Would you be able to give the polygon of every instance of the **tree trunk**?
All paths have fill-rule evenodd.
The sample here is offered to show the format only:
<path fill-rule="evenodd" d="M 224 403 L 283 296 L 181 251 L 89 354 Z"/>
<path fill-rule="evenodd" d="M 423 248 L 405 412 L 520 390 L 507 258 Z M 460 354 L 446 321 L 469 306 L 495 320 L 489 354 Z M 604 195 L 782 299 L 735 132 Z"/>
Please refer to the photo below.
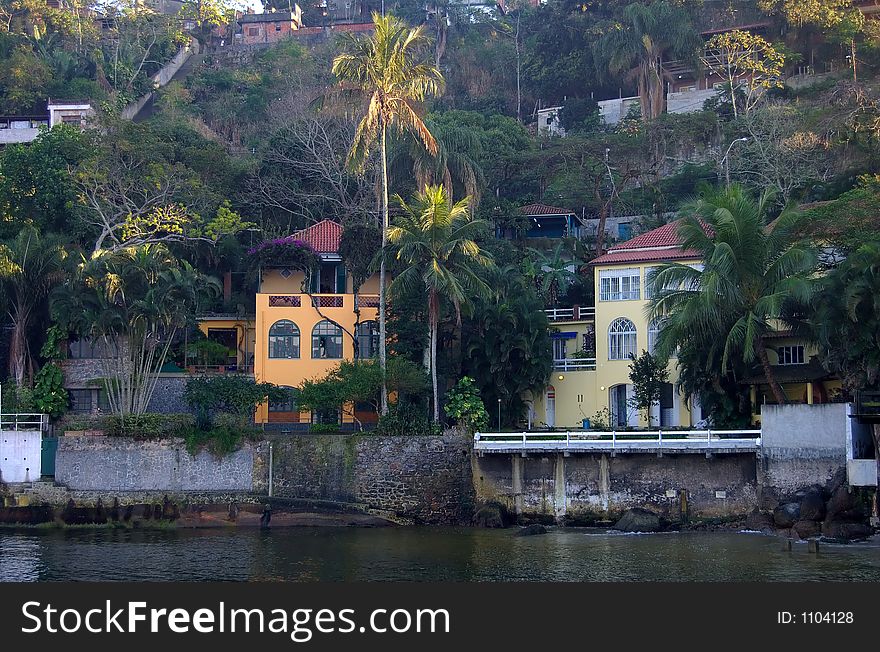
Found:
<path fill-rule="evenodd" d="M 518 11 L 517 18 L 515 38 L 516 60 L 516 74 L 517 96 L 517 109 L 516 107 L 517 121 L 521 124 L 522 122 L 521 107 L 521 101 L 522 97 L 521 92 L 521 61 L 520 32 L 520 23 L 521 11 Z"/>
<path fill-rule="evenodd" d="M 853 77 L 853 82 L 858 83 L 857 74 L 856 46 L 855 40 L 851 38 L 851 44 L 850 42 L 851 50 L 852 69 Z"/>
<path fill-rule="evenodd" d="M 433 395 L 433 418 L 435 423 L 439 423 L 439 392 L 437 376 L 437 335 L 439 319 L 439 308 L 437 295 L 435 291 L 430 291 L 429 296 L 429 317 L 431 360 L 431 375 Z"/>
<path fill-rule="evenodd" d="M 788 402 L 782 388 L 776 380 L 771 368 L 765 345 L 762 338 L 758 336 L 756 344 L 757 353 L 763 369 L 765 377 L 778 404 L 782 405 Z"/>
<path fill-rule="evenodd" d="M 382 248 L 380 256 L 379 299 L 379 360 L 382 378 L 381 393 L 381 414 L 385 416 L 388 412 L 388 395 L 386 377 L 387 360 L 386 355 L 386 272 L 385 249 L 387 244 L 389 221 L 388 190 L 388 174 L 386 132 L 386 127 L 383 121 L 381 133 L 381 141 L 380 146 L 381 152 L 383 200 L 382 205 Z"/>

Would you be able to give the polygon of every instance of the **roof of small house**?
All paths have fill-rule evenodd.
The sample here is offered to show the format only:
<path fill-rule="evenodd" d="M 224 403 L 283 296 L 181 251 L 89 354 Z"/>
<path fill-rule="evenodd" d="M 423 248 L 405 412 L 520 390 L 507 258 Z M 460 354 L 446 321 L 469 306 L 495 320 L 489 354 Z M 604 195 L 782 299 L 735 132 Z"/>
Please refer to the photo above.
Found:
<path fill-rule="evenodd" d="M 520 212 L 525 215 L 530 216 L 570 215 L 574 215 L 574 213 L 571 209 L 556 207 L 539 203 L 533 203 L 520 208 Z"/>
<path fill-rule="evenodd" d="M 294 14 L 287 12 L 265 12 L 263 13 L 243 14 L 238 19 L 238 23 L 282 22 L 294 20 Z"/>
<path fill-rule="evenodd" d="M 311 226 L 296 232 L 291 235 L 307 244 L 317 253 L 338 253 L 340 245 L 343 229 L 342 225 L 329 219 L 325 219 Z"/>
<path fill-rule="evenodd" d="M 678 233 L 679 220 L 672 222 L 637 236 L 629 240 L 610 247 L 606 253 L 591 261 L 590 265 L 602 265 L 688 259 L 701 258 L 700 252 L 694 250 L 682 249 L 680 237 Z"/>

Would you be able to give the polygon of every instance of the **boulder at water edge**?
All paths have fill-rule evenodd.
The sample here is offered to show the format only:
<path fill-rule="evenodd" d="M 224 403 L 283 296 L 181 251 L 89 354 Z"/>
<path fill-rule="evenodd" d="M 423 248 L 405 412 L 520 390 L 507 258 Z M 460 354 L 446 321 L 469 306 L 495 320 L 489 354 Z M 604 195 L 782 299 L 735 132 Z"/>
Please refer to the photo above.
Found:
<path fill-rule="evenodd" d="M 522 528 L 515 533 L 515 536 L 532 536 L 539 535 L 547 533 L 547 529 L 542 525 L 538 524 L 533 524 Z"/>
<path fill-rule="evenodd" d="M 786 503 L 776 508 L 773 513 L 773 518 L 777 527 L 784 528 L 791 528 L 800 518 L 800 507 L 799 503 Z"/>
<path fill-rule="evenodd" d="M 633 508 L 626 511 L 623 515 L 613 527 L 613 529 L 626 532 L 655 532 L 662 529 L 661 521 L 659 516 L 649 510 L 641 508 Z"/>
<path fill-rule="evenodd" d="M 812 488 L 805 493 L 800 502 L 800 519 L 810 521 L 821 521 L 825 518 L 826 512 L 826 507 L 824 497 L 820 489 Z"/>

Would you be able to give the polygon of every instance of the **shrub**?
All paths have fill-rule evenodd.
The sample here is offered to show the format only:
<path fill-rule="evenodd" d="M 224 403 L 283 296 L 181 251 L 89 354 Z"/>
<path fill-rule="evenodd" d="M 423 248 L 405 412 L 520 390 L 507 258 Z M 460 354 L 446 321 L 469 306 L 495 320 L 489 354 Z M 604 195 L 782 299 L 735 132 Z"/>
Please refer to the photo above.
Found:
<path fill-rule="evenodd" d="M 35 386 L 33 392 L 33 405 L 39 412 L 47 414 L 54 419 L 61 416 L 67 411 L 69 404 L 69 396 L 64 386 L 64 380 L 62 371 L 56 363 L 50 363 L 43 366 L 35 377 Z"/>
<path fill-rule="evenodd" d="M 106 420 L 106 431 L 109 436 L 120 436 L 133 437 L 139 439 L 157 439 L 183 436 L 196 425 L 193 415 L 187 414 L 167 414 L 145 413 L 140 415 L 127 415 L 123 418 L 119 415 L 109 415 Z"/>
<path fill-rule="evenodd" d="M 380 418 L 374 431 L 375 434 L 387 436 L 419 436 L 438 435 L 442 433 L 441 427 L 430 419 L 425 410 L 413 404 L 402 404 L 398 403 L 389 407 L 388 413 Z"/>
<path fill-rule="evenodd" d="M 195 377 L 188 380 L 184 394 L 184 401 L 194 409 L 199 427 L 206 430 L 210 428 L 216 415 L 221 414 L 234 416 L 242 423 L 249 423 L 252 419 L 257 404 L 267 400 L 280 400 L 286 395 L 285 390 L 271 383 L 257 383 L 251 378 L 239 375 L 220 375 L 208 377 Z"/>
<path fill-rule="evenodd" d="M 447 416 L 455 419 L 458 424 L 470 430 L 480 430 L 487 427 L 489 420 L 488 414 L 472 377 L 463 376 L 447 395 L 447 402 L 444 409 Z"/>

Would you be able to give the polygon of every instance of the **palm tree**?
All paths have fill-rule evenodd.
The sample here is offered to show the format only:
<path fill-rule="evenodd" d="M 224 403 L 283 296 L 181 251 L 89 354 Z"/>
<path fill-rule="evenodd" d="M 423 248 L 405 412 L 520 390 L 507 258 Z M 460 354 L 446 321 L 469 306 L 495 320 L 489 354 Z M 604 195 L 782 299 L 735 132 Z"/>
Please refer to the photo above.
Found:
<path fill-rule="evenodd" d="M 29 337 L 33 332 L 34 319 L 53 288 L 63 282 L 66 276 L 65 265 L 67 254 L 61 240 L 55 236 L 41 236 L 35 228 L 26 225 L 13 240 L 0 246 L 0 287 L 7 299 L 9 315 L 13 326 L 9 357 L 9 374 L 19 386 L 31 383 L 35 369 L 34 358 L 30 349 Z"/>
<path fill-rule="evenodd" d="M 365 165 L 369 153 L 378 141 L 382 173 L 382 254 L 380 258 L 379 339 L 379 360 L 383 375 L 381 409 L 383 416 L 388 410 L 387 385 L 384 381 L 386 366 L 386 322 L 385 287 L 386 265 L 384 252 L 388 239 L 389 217 L 389 200 L 387 137 L 390 130 L 414 133 L 430 153 L 437 154 L 437 144 L 415 107 L 428 96 L 442 93 L 444 79 L 437 67 L 424 61 L 429 41 L 423 26 L 412 28 L 392 15 L 382 16 L 373 12 L 374 34 L 369 38 L 360 40 L 347 34 L 342 53 L 335 58 L 331 69 L 345 91 L 351 91 L 369 100 L 366 112 L 358 125 L 349 154 L 349 162 L 357 166 Z"/>
<path fill-rule="evenodd" d="M 177 332 L 186 326 L 203 301 L 209 300 L 219 295 L 220 285 L 215 279 L 203 276 L 188 263 L 177 259 L 163 245 L 145 245 L 114 250 L 104 250 L 82 262 L 70 283 L 57 289 L 51 308 L 56 321 L 69 331 L 105 347 L 111 354 L 101 360 L 110 409 L 122 417 L 141 414 L 146 411 L 156 385 L 159 373 Z"/>
<path fill-rule="evenodd" d="M 594 44 L 594 57 L 615 76 L 628 71 L 636 78 L 642 116 L 645 121 L 656 118 L 664 112 L 666 105 L 662 67 L 663 57 L 678 58 L 693 58 L 703 44 L 686 9 L 664 0 L 659 2 L 629 4 L 623 10 L 621 23 L 616 24 Z"/>
<path fill-rule="evenodd" d="M 772 393 L 780 404 L 787 402 L 784 392 L 775 378 L 768 358 L 764 337 L 783 323 L 788 309 L 795 304 L 808 302 L 814 286 L 811 276 L 816 268 L 816 251 L 799 238 L 802 214 L 785 209 L 770 226 L 766 225 L 768 197 L 765 193 L 758 202 L 737 185 L 725 190 L 706 195 L 684 210 L 678 228 L 682 249 L 696 251 L 695 257 L 702 260 L 702 267 L 676 263 L 663 264 L 648 282 L 654 294 L 648 309 L 649 317 L 664 324 L 657 341 L 657 355 L 667 357 L 699 333 L 722 344 L 721 366 L 726 370 L 734 356 L 740 356 L 746 364 L 759 360 Z"/>
<path fill-rule="evenodd" d="M 484 174 L 478 162 L 482 152 L 482 145 L 474 131 L 458 124 L 451 124 L 447 122 L 437 122 L 429 117 L 424 122 L 434 136 L 437 147 L 436 154 L 432 154 L 425 149 L 420 142 L 409 140 L 396 143 L 391 148 L 389 154 L 389 171 L 392 179 L 408 180 L 413 178 L 417 190 L 429 185 L 441 184 L 452 191 L 460 190 L 471 199 L 471 210 L 476 211 L 485 182 Z"/>
<path fill-rule="evenodd" d="M 493 265 L 492 258 L 482 250 L 475 240 L 488 229 L 488 222 L 472 218 L 468 208 L 468 197 L 452 205 L 448 192 L 441 186 L 429 186 L 408 205 L 398 196 L 395 196 L 404 213 L 389 230 L 389 239 L 394 249 L 396 259 L 404 268 L 391 284 L 392 292 L 402 292 L 419 287 L 426 291 L 427 297 L 430 346 L 429 362 L 433 392 L 433 407 L 434 421 L 439 423 L 439 395 L 437 377 L 437 338 L 441 303 L 444 299 L 453 302 L 457 320 L 461 324 L 461 306 L 473 296 L 487 296 L 492 292 L 480 275 L 480 271 Z"/>
<path fill-rule="evenodd" d="M 552 252 L 543 252 L 533 248 L 529 250 L 537 264 L 537 268 L 535 276 L 536 287 L 543 298 L 548 301 L 554 308 L 557 304 L 559 297 L 565 295 L 568 290 L 579 278 L 577 271 L 584 263 L 564 253 L 565 242 L 559 241 Z"/>

